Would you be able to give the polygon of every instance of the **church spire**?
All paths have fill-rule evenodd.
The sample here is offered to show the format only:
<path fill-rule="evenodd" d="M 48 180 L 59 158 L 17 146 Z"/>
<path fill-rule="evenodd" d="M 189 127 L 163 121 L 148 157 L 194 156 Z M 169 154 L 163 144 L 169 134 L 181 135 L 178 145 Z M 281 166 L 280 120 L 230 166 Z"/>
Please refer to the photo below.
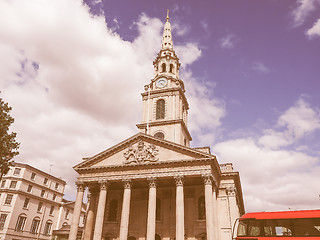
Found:
<path fill-rule="evenodd" d="M 169 10 L 167 10 L 167 15 L 166 20 L 167 20 L 164 26 L 163 36 L 162 41 L 162 49 L 173 49 L 173 44 L 171 30 L 171 25 L 169 21 Z"/>

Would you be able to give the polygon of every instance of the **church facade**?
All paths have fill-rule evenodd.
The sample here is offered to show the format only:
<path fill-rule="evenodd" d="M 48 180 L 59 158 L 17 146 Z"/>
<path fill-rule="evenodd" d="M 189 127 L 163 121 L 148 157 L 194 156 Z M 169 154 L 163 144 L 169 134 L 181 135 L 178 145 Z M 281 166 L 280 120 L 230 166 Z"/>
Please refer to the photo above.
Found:
<path fill-rule="evenodd" d="M 185 92 L 184 82 L 179 78 L 180 62 L 173 48 L 170 22 L 168 15 L 164 28 L 161 49 L 153 63 L 155 70 L 155 77 L 146 85 L 142 94 L 143 110 L 142 122 L 137 125 L 139 133 L 100 153 L 83 161 L 73 168 L 80 174 L 77 181 L 77 194 L 74 215 L 71 226 L 69 240 L 76 240 L 81 206 L 85 188 L 89 190 L 89 203 L 84 230 L 83 239 L 88 240 L 194 240 L 230 240 L 234 221 L 244 213 L 244 207 L 239 173 L 233 170 L 232 164 L 219 164 L 216 158 L 210 151 L 210 147 L 196 148 L 190 147 L 191 136 L 188 130 L 187 121 L 189 107 Z"/>

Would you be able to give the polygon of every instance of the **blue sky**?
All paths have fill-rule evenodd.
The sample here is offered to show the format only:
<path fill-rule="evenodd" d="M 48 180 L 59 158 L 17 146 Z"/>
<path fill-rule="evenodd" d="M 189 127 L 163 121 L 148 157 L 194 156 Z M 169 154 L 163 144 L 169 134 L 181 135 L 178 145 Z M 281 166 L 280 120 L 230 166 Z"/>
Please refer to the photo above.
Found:
<path fill-rule="evenodd" d="M 12 129 L 18 133 L 18 139 L 21 143 L 20 156 L 15 160 L 27 163 L 63 178 L 67 181 L 66 196 L 69 200 L 75 197 L 75 173 L 71 167 L 80 162 L 83 157 L 91 156 L 114 145 L 137 132 L 135 124 L 140 122 L 142 106 L 140 93 L 153 76 L 152 63 L 161 47 L 161 37 L 167 9 L 170 9 L 170 21 L 172 25 L 174 46 L 182 65 L 180 76 L 186 85 L 186 94 L 190 104 L 189 125 L 193 139 L 192 147 L 209 146 L 220 163 L 233 162 L 235 170 L 240 172 L 245 202 L 247 211 L 299 209 L 319 208 L 320 142 L 319 78 L 320 74 L 320 0 L 294 0 L 184 1 L 100 1 L 61 0 L 53 1 L 33 0 L 25 1 L 0 1 L 0 12 L 2 20 L 0 24 L 0 83 L 1 95 L 13 108 L 12 115 L 16 118 Z"/>

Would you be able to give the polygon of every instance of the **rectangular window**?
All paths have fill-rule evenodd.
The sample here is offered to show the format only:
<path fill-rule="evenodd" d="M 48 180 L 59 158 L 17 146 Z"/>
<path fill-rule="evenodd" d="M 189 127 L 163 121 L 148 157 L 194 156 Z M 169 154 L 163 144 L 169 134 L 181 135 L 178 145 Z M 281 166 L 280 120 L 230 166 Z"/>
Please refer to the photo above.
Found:
<path fill-rule="evenodd" d="M 40 223 L 40 219 L 33 219 L 30 231 L 30 233 L 35 234 L 39 231 L 38 230 Z"/>
<path fill-rule="evenodd" d="M 11 181 L 9 188 L 15 189 L 17 184 L 17 181 Z"/>
<path fill-rule="evenodd" d="M 53 194 L 52 200 L 55 201 L 56 197 L 56 194 Z"/>
<path fill-rule="evenodd" d="M 264 230 L 265 236 L 274 236 L 272 237 L 281 236 L 292 236 L 292 232 L 291 227 L 289 220 L 290 219 L 275 219 L 273 220 L 265 220 L 264 223 Z"/>
<path fill-rule="evenodd" d="M 58 190 L 59 186 L 59 183 L 56 183 L 55 185 L 55 189 Z"/>
<path fill-rule="evenodd" d="M 17 176 L 20 175 L 21 169 L 22 168 L 15 168 L 13 175 Z"/>
<path fill-rule="evenodd" d="M 50 235 L 52 224 L 52 222 L 47 221 L 44 228 L 44 235 Z"/>
<path fill-rule="evenodd" d="M 1 184 L 1 188 L 4 188 L 5 186 L 6 180 L 2 180 Z"/>
<path fill-rule="evenodd" d="M 48 179 L 46 178 L 44 178 L 44 183 L 43 181 L 44 185 L 46 185 L 48 184 Z"/>
<path fill-rule="evenodd" d="M 28 208 L 29 203 L 30 199 L 29 198 L 25 198 L 25 199 L 24 203 L 23 208 Z"/>
<path fill-rule="evenodd" d="M 54 206 L 51 206 L 49 214 L 52 215 L 53 215 L 54 211 Z"/>
<path fill-rule="evenodd" d="M 3 230 L 7 216 L 7 214 L 1 214 L 0 217 L 0 230 Z"/>
<path fill-rule="evenodd" d="M 45 191 L 46 190 L 42 190 L 40 196 L 43 197 L 44 197 Z"/>
<path fill-rule="evenodd" d="M 11 204 L 13 198 L 13 194 L 7 194 L 7 196 L 4 204 L 9 205 Z"/>
<path fill-rule="evenodd" d="M 69 218 L 69 214 L 70 212 L 68 208 L 65 215 L 65 219 L 68 219 Z"/>
<path fill-rule="evenodd" d="M 36 175 L 37 174 L 33 173 L 31 175 L 31 180 L 35 180 Z"/>
<path fill-rule="evenodd" d="M 41 212 L 42 206 L 43 206 L 43 202 L 39 202 L 37 210 L 37 212 Z"/>
<path fill-rule="evenodd" d="M 31 186 L 33 185 L 28 185 L 27 192 L 31 193 L 29 192 L 31 192 L 33 187 Z"/>
<path fill-rule="evenodd" d="M 26 216 L 21 216 L 21 214 L 18 218 L 15 230 L 16 231 L 20 232 L 23 231 L 26 219 Z"/>
<path fill-rule="evenodd" d="M 292 220 L 295 232 L 295 236 L 300 237 L 307 237 L 305 238 L 312 237 L 319 237 L 320 235 L 320 218 L 312 218 L 308 219 L 294 219 Z"/>

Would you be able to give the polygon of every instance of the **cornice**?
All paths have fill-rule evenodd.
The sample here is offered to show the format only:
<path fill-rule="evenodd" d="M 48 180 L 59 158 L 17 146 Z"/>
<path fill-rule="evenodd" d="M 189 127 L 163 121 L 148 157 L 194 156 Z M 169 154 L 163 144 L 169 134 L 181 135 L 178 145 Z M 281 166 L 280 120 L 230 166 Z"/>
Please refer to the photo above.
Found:
<path fill-rule="evenodd" d="M 176 120 L 158 120 L 150 122 L 149 121 L 149 125 L 150 127 L 155 126 L 165 125 L 180 124 L 182 125 L 182 127 L 190 141 L 192 140 L 192 138 L 188 129 L 185 123 L 182 119 L 178 119 Z M 147 125 L 147 123 L 142 123 L 140 124 L 136 124 L 136 126 L 140 129 L 146 129 Z"/>

